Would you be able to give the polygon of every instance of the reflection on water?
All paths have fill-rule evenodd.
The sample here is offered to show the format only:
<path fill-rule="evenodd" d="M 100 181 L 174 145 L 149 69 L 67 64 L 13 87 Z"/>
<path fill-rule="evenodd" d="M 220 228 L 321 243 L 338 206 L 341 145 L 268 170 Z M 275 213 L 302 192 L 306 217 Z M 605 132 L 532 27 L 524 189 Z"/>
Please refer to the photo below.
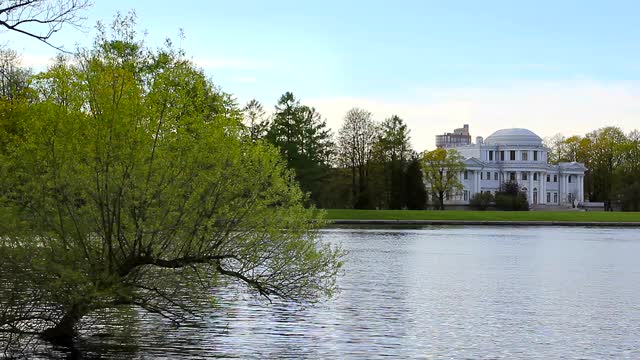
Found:
<path fill-rule="evenodd" d="M 280 302 L 271 305 L 258 301 L 234 288 L 221 290 L 219 308 L 206 311 L 204 321 L 177 328 L 153 316 L 141 321 L 126 320 L 127 314 L 105 327 L 107 333 L 84 336 L 81 348 L 87 354 L 110 358 L 181 358 L 204 357 L 247 358 L 423 358 L 506 358 L 548 359 L 553 358 L 640 359 L 640 233 L 637 229 L 442 227 L 416 230 L 383 230 L 337 229 L 324 231 L 324 240 L 340 244 L 349 251 L 344 275 L 340 280 L 341 293 L 329 302 L 306 308 Z"/>

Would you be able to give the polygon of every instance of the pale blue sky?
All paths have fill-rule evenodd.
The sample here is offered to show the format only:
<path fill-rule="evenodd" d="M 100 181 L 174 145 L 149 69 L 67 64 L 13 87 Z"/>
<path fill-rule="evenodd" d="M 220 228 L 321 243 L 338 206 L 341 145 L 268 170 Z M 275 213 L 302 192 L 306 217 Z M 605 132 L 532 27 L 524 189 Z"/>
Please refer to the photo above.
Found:
<path fill-rule="evenodd" d="M 433 146 L 433 135 L 469 122 L 473 135 L 487 136 L 500 127 L 527 127 L 542 135 L 581 133 L 606 125 L 617 125 L 629 130 L 640 126 L 640 1 L 537 1 L 528 3 L 511 1 L 247 1 L 96 1 L 87 12 L 87 33 L 68 28 L 52 40 L 71 49 L 75 43 L 90 43 L 96 20 L 109 21 L 115 12 L 135 9 L 141 30 L 148 30 L 148 44 L 157 45 L 167 36 L 177 39 L 178 29 L 182 28 L 187 36 L 181 46 L 223 89 L 236 95 L 240 103 L 255 97 L 271 109 L 280 93 L 292 91 L 305 102 L 315 105 L 335 129 L 339 128 L 344 112 L 351 106 L 367 107 L 379 120 L 396 112 L 407 121 L 413 130 L 413 144 L 420 150 Z M 23 54 L 25 63 L 36 65 L 56 53 L 33 40 L 2 33 L 11 46 Z"/>

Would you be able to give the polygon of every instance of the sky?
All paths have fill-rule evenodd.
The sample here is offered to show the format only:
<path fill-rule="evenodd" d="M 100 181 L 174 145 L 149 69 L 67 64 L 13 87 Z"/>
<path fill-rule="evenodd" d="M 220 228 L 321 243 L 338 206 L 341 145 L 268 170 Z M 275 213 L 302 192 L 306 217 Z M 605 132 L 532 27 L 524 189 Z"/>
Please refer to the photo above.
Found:
<path fill-rule="evenodd" d="M 434 148 L 434 136 L 468 124 L 472 135 L 486 137 L 498 129 L 515 127 L 528 128 L 544 138 L 555 134 L 580 135 L 604 126 L 618 126 L 627 131 L 640 128 L 640 1 L 485 1 L 367 0 L 282 1 L 236 0 L 231 1 L 191 0 L 181 2 L 157 0 L 94 0 L 94 4 L 85 13 L 84 30 L 67 27 L 52 37 L 52 43 L 70 49 L 91 44 L 97 21 L 110 22 L 116 12 L 135 10 L 140 33 L 146 33 L 146 44 L 159 47 L 168 36 L 225 91 L 233 94 L 241 105 L 254 97 L 271 110 L 282 93 L 291 91 L 305 104 L 315 107 L 336 133 L 348 109 L 358 107 L 371 111 L 378 121 L 396 114 L 405 120 L 411 130 L 412 144 L 417 151 Z M 2 32 L 0 38 L 22 55 L 23 63 L 37 69 L 45 67 L 57 51 L 37 41 L 14 33 Z M 180 29 L 186 35 L 180 40 Z"/>

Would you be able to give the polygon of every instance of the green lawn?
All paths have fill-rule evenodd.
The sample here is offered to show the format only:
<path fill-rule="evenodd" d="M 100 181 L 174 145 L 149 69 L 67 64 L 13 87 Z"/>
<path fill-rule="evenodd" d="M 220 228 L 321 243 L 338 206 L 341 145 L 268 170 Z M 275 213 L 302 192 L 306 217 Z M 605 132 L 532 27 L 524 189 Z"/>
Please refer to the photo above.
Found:
<path fill-rule="evenodd" d="M 470 211 L 448 210 L 443 211 L 425 210 L 364 210 L 342 209 L 327 209 L 327 218 L 332 220 L 337 219 L 352 220 L 356 219 L 365 220 L 461 220 L 484 221 L 560 221 L 611 222 L 640 222 L 640 212 L 607 212 L 547 211 L 510 212 L 504 211 Z"/>

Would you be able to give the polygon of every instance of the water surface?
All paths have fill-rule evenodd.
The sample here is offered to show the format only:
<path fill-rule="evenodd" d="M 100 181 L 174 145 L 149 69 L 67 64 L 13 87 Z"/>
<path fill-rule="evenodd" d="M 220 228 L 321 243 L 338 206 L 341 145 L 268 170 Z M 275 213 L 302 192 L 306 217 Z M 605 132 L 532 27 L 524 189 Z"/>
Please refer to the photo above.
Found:
<path fill-rule="evenodd" d="M 107 358 L 187 358 L 198 357 L 306 359 L 329 358 L 428 358 L 625 359 L 640 359 L 640 231 L 635 229 L 571 228 L 561 227 L 434 227 L 414 230 L 336 229 L 323 231 L 325 241 L 339 244 L 349 251 L 343 275 L 339 281 L 341 291 L 333 300 L 306 308 L 276 301 L 270 306 L 232 288 L 221 291 L 220 308 L 206 310 L 205 321 L 176 329 L 154 317 L 137 322 L 125 322 L 125 331 L 111 336 L 86 338 L 83 342 L 84 351 Z"/>

